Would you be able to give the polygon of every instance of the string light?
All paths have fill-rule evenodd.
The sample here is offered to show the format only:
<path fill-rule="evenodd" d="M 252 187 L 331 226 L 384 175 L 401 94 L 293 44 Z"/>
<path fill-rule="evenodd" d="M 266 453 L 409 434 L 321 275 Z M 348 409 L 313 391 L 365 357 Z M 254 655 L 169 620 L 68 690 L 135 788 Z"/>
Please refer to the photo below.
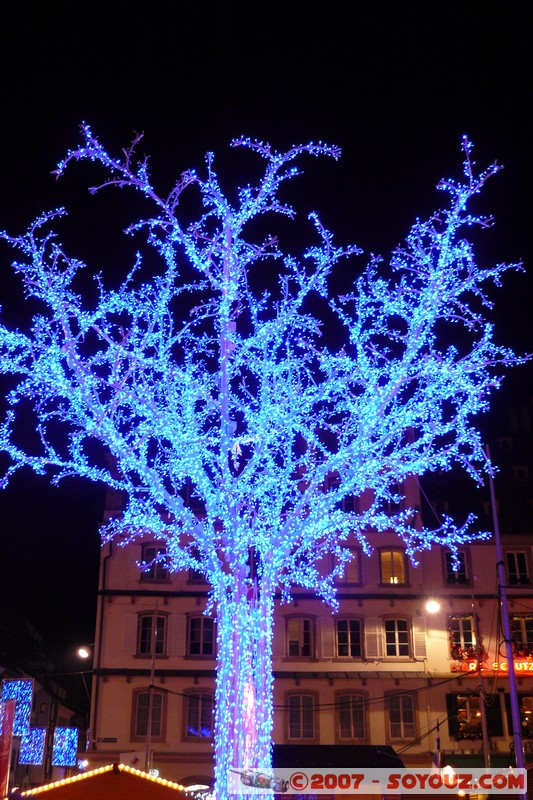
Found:
<path fill-rule="evenodd" d="M 42 765 L 44 758 L 44 751 L 46 736 L 46 728 L 38 727 L 31 727 L 21 738 L 19 756 L 18 760 L 20 764 Z"/>
<path fill-rule="evenodd" d="M 25 736 L 28 732 L 30 728 L 30 719 L 33 696 L 33 679 L 7 679 L 2 681 L 1 696 L 1 701 L 6 701 L 12 699 L 16 700 L 12 733 L 16 736 Z"/>
<path fill-rule="evenodd" d="M 52 766 L 75 766 L 77 762 L 78 732 L 78 728 L 66 727 L 56 727 L 54 731 L 53 749 L 52 756 Z"/>
<path fill-rule="evenodd" d="M 170 780 L 152 776 L 147 773 L 123 764 L 112 764 L 101 767 L 44 785 L 34 787 L 27 791 L 22 792 L 23 796 L 28 795 L 32 796 L 38 794 L 43 794 L 58 787 L 72 784 L 87 780 L 106 773 L 115 771 L 124 772 L 143 778 L 147 781 L 161 785 L 180 791 L 185 791 L 185 787 Z"/>
<path fill-rule="evenodd" d="M 325 601 L 335 606 L 335 577 L 342 574 L 355 544 L 370 554 L 369 531 L 396 531 L 411 559 L 434 544 L 447 546 L 456 565 L 458 546 L 487 534 L 476 530 L 471 516 L 461 525 L 445 517 L 439 530 L 424 529 L 400 488 L 409 477 L 459 464 L 476 481 L 488 467 L 476 422 L 501 380 L 502 369 L 522 360 L 494 341 L 485 285 L 498 282 L 508 265 L 478 268 L 466 232 L 489 223 L 466 209 L 498 166 L 475 175 L 470 142 L 463 140 L 463 178 L 441 182 L 450 205 L 425 221 L 418 220 L 387 264 L 374 257 L 346 295 L 335 297 L 332 273 L 339 263 L 361 253 L 356 246 L 339 247 L 314 213 L 310 217 L 313 241 L 300 258 L 282 251 L 277 237 L 256 235 L 265 214 L 294 218 L 295 210 L 280 197 L 285 181 L 297 179 L 304 156 L 339 157 L 340 149 L 317 142 L 278 153 L 270 145 L 244 138 L 234 142 L 261 157 L 265 168 L 258 182 L 225 196 L 215 170 L 213 154 L 207 154 L 204 172 L 185 171 L 167 197 L 160 197 L 151 183 L 146 160 L 136 158 L 137 138 L 120 158 L 111 157 L 85 124 L 82 144 L 58 164 L 58 176 L 74 161 L 87 160 L 101 164 L 109 175 L 102 184 L 133 188 L 155 203 L 155 216 L 130 226 L 129 234 L 147 233 L 148 249 L 162 260 L 162 269 L 149 283 L 142 280 L 143 258 L 140 253 L 121 287 L 111 291 L 99 276 L 97 301 L 86 304 L 73 285 L 85 264 L 67 255 L 52 228 L 60 223 L 64 210 L 42 214 L 23 236 L 2 235 L 21 255 L 15 265 L 28 295 L 41 307 L 28 332 L 0 327 L 0 370 L 18 379 L 8 397 L 9 409 L 0 431 L 0 448 L 10 459 L 3 485 L 24 465 L 55 480 L 74 475 L 105 483 L 127 498 L 123 513 L 110 520 L 103 538 L 116 537 L 124 547 L 144 533 L 166 540 L 170 568 L 199 570 L 213 586 L 207 613 L 216 610 L 218 637 L 215 721 L 216 797 L 224 800 L 229 768 L 268 770 L 271 761 L 273 600 L 277 591 L 287 603 L 294 585 L 309 588 Z M 17 407 L 30 403 L 35 411 L 39 446 L 25 449 L 16 435 Z M 180 219 L 182 193 L 190 188 L 199 191 L 202 211 L 193 222 Z M 332 346 L 322 334 L 321 302 L 343 335 L 343 346 Z M 255 275 L 269 272 L 279 277 L 266 292 L 253 293 Z M 367 498 L 359 511 L 343 511 L 344 498 Z M 331 554 L 336 567 L 323 575 L 318 565 Z M 111 458 L 94 458 L 93 440 L 98 441 Z"/>

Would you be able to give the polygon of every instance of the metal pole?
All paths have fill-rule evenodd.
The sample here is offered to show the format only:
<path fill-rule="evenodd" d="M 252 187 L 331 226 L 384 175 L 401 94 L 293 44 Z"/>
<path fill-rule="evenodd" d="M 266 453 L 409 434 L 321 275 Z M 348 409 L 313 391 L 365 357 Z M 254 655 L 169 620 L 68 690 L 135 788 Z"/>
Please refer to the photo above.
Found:
<path fill-rule="evenodd" d="M 486 708 L 482 668 L 483 655 L 484 649 L 482 645 L 482 639 L 479 630 L 478 618 L 474 601 L 474 595 L 472 595 L 472 615 L 475 640 L 477 651 L 477 673 L 479 680 L 479 705 L 481 717 L 481 722 L 484 756 L 484 763 L 485 769 L 489 770 L 491 765 L 490 756 L 491 745 L 488 730 L 486 714 Z"/>
<path fill-rule="evenodd" d="M 155 657 L 156 647 L 157 625 L 157 617 L 158 603 L 156 599 L 155 613 L 152 618 L 151 635 L 151 663 L 150 680 L 148 700 L 148 713 L 145 749 L 145 772 L 148 773 L 151 767 L 151 740 L 152 728 L 153 706 L 153 692 L 155 672 Z"/>
<path fill-rule="evenodd" d="M 509 667 L 508 671 L 512 725 L 513 729 L 514 749 L 517 768 L 525 769 L 525 761 L 521 728 L 521 720 L 516 677 L 514 670 L 514 658 L 511 629 L 508 611 L 505 573 L 502 547 L 501 542 L 492 469 L 489 468 L 489 482 L 497 560 L 498 589 L 503 631 L 506 649 L 506 656 Z M 490 453 L 488 445 L 485 452 L 490 466 Z M 524 794 L 519 796 L 525 800 L 528 796 Z"/>

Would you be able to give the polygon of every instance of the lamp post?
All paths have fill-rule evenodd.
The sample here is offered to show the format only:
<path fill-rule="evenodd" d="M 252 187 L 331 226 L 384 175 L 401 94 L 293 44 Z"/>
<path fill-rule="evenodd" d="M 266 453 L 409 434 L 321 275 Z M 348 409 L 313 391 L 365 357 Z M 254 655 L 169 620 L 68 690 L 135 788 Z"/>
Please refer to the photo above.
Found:
<path fill-rule="evenodd" d="M 521 728 L 521 723 L 517 684 L 514 668 L 514 656 L 512 642 L 512 636 L 508 612 L 506 583 L 504 565 L 496 503 L 496 499 L 492 469 L 489 473 L 489 483 L 497 561 L 497 572 L 499 596 L 507 661 L 510 666 L 508 671 L 512 725 L 516 768 L 525 769 L 525 761 Z M 486 450 L 487 461 L 489 461 L 490 455 L 488 444 Z M 527 795 L 519 795 L 522 800 L 526 799 Z"/>

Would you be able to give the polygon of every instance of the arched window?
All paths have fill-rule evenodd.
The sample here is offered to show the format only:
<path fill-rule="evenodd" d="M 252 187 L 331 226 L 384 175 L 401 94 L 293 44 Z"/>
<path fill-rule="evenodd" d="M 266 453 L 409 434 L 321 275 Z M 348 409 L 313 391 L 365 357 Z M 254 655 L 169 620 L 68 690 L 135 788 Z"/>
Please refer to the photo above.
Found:
<path fill-rule="evenodd" d="M 314 694 L 310 693 L 294 693 L 287 696 L 287 735 L 288 741 L 306 741 L 310 742 L 316 740 L 317 736 L 316 713 L 316 698 Z"/>
<path fill-rule="evenodd" d="M 167 616 L 153 613 L 141 614 L 138 619 L 137 654 L 147 656 L 151 655 L 158 656 L 166 655 Z"/>
<path fill-rule="evenodd" d="M 404 585 L 407 584 L 407 568 L 405 551 L 397 549 L 380 550 L 380 579 L 382 584 Z"/>
<path fill-rule="evenodd" d="M 312 658 L 315 657 L 315 622 L 312 618 L 292 616 L 286 618 L 287 654 L 289 658 L 296 657 Z"/>
<path fill-rule="evenodd" d="M 151 739 L 157 741 L 163 741 L 165 733 L 164 728 L 166 706 L 165 705 L 166 698 L 165 693 L 156 689 L 145 688 L 136 690 L 133 693 L 132 730 L 132 740 L 138 740 L 145 739 L 148 733 L 149 727 L 149 720 L 151 720 L 150 731 Z"/>
<path fill-rule="evenodd" d="M 386 657 L 392 658 L 396 657 L 401 658 L 407 658 L 411 656 L 410 633 L 410 627 L 409 623 L 406 619 L 398 618 L 390 618 L 384 620 L 385 643 L 385 653 Z"/>
<path fill-rule="evenodd" d="M 213 657 L 216 651 L 215 628 L 214 619 L 203 615 L 189 617 L 188 630 L 188 649 L 187 651 L 189 656 L 200 656 Z"/>
<path fill-rule="evenodd" d="M 339 741 L 345 741 L 364 740 L 366 736 L 365 698 L 362 694 L 352 693 L 345 693 L 337 696 L 337 735 Z"/>
<path fill-rule="evenodd" d="M 209 740 L 213 738 L 214 724 L 214 697 L 212 691 L 195 691 L 188 692 L 185 698 L 186 705 L 185 724 L 185 739 L 204 740 Z"/>
<path fill-rule="evenodd" d="M 354 618 L 338 618 L 336 621 L 336 656 L 340 658 L 348 657 L 360 659 L 362 656 L 362 625 L 361 620 Z"/>

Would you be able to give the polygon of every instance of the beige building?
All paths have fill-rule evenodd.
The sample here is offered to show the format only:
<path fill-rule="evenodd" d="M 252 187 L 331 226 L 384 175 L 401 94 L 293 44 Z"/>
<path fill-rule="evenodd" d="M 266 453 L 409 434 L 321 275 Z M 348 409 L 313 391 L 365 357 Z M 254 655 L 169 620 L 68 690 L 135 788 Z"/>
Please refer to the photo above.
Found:
<path fill-rule="evenodd" d="M 408 562 L 401 540 L 392 532 L 373 536 L 374 553 L 368 558 L 354 545 L 352 561 L 338 585 L 339 609 L 334 612 L 308 591 L 295 589 L 293 603 L 277 606 L 274 640 L 275 710 L 275 744 L 390 744 L 406 764 L 429 767 L 439 739 L 443 763 L 483 765 L 484 743 L 490 749 L 491 767 L 508 765 L 513 742 L 509 698 L 508 664 L 503 639 L 494 542 L 479 541 L 461 549 L 459 571 L 454 571 L 450 552 L 442 546 L 421 554 L 417 567 Z M 187 785 L 212 781 L 213 698 L 216 664 L 216 620 L 204 614 L 209 587 L 196 572 L 170 574 L 161 562 L 142 572 L 140 565 L 164 553 L 164 543 L 144 538 L 124 548 L 108 543 L 102 551 L 90 727 L 89 769 L 118 760 L 136 767 L 157 769 L 160 776 Z M 514 535 L 503 539 L 508 601 L 515 643 L 514 669 L 517 678 L 526 756 L 533 745 L 533 559 L 531 537 Z M 431 599 L 439 600 L 439 609 L 430 614 L 425 604 Z"/>

